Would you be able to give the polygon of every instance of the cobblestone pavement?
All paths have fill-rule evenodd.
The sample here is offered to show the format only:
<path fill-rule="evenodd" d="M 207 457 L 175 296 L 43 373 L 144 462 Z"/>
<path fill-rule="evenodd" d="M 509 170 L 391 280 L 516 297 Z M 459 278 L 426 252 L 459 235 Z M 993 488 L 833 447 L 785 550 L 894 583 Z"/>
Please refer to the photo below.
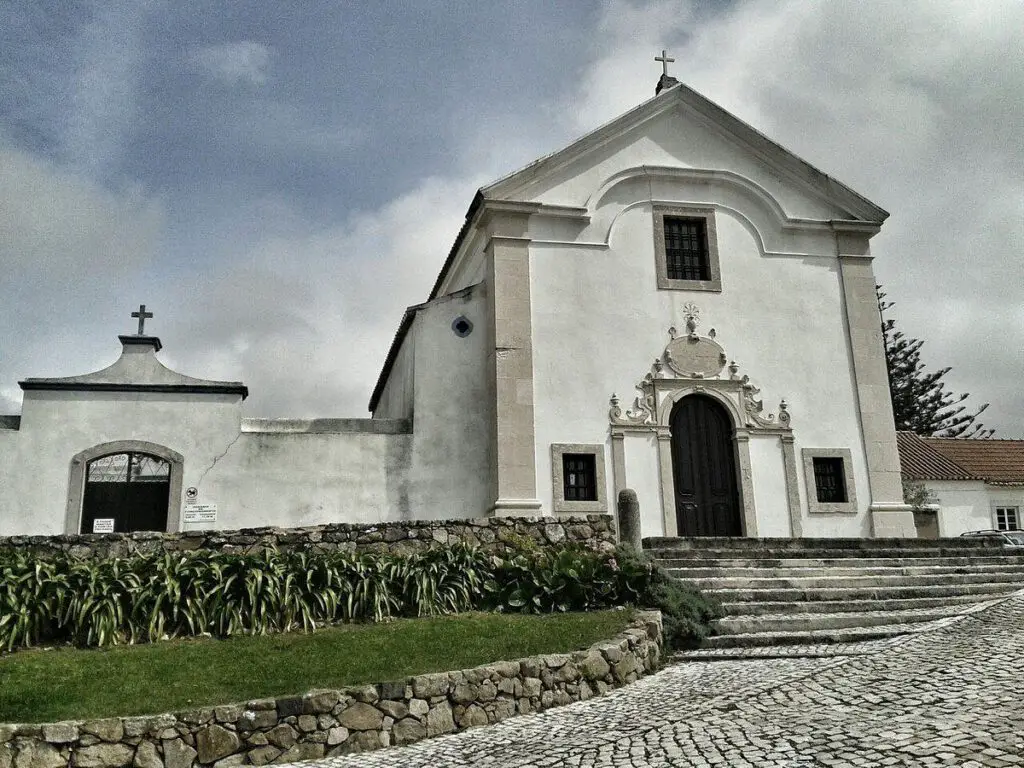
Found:
<path fill-rule="evenodd" d="M 860 647 L 848 656 L 695 661 L 674 664 L 655 675 L 603 697 L 402 748 L 315 761 L 322 768 L 485 766 L 532 767 L 553 766 L 694 766 L 802 768 L 868 768 L 886 766 L 1024 766 L 1024 596 L 1017 596 L 929 632 Z"/>

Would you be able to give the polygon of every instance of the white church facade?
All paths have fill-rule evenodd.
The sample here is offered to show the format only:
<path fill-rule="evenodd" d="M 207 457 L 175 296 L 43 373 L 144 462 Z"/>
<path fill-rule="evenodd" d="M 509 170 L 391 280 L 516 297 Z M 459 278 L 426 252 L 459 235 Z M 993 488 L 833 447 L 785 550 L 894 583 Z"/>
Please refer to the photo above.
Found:
<path fill-rule="evenodd" d="M 0 417 L 0 535 L 208 526 L 219 528 L 614 511 L 617 492 L 630 487 L 640 500 L 643 536 L 914 536 L 913 516 L 903 500 L 869 244 L 888 214 L 674 79 L 663 76 L 657 96 L 563 149 L 479 191 L 426 302 L 406 310 L 370 398 L 370 419 L 267 420 L 243 418 L 244 384 L 193 379 L 168 370 L 156 360 L 160 340 L 142 333 L 122 337 L 123 356 L 105 371 L 64 379 L 25 379 L 21 416 Z"/>

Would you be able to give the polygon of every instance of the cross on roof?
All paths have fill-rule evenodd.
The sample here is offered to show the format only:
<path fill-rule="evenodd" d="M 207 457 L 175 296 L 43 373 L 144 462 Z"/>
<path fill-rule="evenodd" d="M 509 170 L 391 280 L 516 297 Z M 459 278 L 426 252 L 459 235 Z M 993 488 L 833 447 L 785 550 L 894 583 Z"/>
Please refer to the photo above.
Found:
<path fill-rule="evenodd" d="M 662 63 L 663 67 L 663 76 L 668 77 L 668 64 L 676 61 L 674 58 L 667 55 L 667 51 L 663 49 L 660 57 L 658 56 L 654 57 L 654 60 Z"/>
<path fill-rule="evenodd" d="M 131 317 L 138 318 L 139 322 L 137 335 L 141 336 L 144 335 L 144 323 L 146 319 L 154 317 L 152 312 L 147 312 L 145 304 L 141 304 L 138 311 L 131 313 Z"/>

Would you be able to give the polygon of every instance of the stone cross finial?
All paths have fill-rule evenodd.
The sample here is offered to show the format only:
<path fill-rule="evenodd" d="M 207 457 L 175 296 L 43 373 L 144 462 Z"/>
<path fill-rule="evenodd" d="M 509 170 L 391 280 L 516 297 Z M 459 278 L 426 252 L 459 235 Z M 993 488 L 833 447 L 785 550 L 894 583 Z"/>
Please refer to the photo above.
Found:
<path fill-rule="evenodd" d="M 675 62 L 674 58 L 668 56 L 666 50 L 663 49 L 660 57 L 658 56 L 654 57 L 654 60 L 663 64 L 663 76 L 668 78 L 668 64 Z"/>
<path fill-rule="evenodd" d="M 139 322 L 137 335 L 142 336 L 144 335 L 144 323 L 146 319 L 153 317 L 153 313 L 147 312 L 145 304 L 141 304 L 138 311 L 131 313 L 131 317 L 138 318 Z"/>

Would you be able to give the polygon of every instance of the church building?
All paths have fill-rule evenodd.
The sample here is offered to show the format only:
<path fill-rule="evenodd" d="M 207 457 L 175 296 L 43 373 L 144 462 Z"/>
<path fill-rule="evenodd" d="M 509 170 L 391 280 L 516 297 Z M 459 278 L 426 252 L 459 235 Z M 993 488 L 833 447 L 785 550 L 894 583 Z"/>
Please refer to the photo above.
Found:
<path fill-rule="evenodd" d="M 618 491 L 633 488 L 640 502 L 643 536 L 848 537 L 915 536 L 913 516 L 903 497 L 869 243 L 889 214 L 665 73 L 654 97 L 575 142 L 478 191 L 426 301 L 405 310 L 370 398 L 368 419 L 271 420 L 243 418 L 244 384 L 196 379 L 167 370 L 156 357 L 161 341 L 144 333 L 145 307 L 139 309 L 139 333 L 121 337 L 123 356 L 107 369 L 80 377 L 24 380 L 21 416 L 0 416 L 0 535 L 307 525 L 319 523 L 614 512 Z"/>

